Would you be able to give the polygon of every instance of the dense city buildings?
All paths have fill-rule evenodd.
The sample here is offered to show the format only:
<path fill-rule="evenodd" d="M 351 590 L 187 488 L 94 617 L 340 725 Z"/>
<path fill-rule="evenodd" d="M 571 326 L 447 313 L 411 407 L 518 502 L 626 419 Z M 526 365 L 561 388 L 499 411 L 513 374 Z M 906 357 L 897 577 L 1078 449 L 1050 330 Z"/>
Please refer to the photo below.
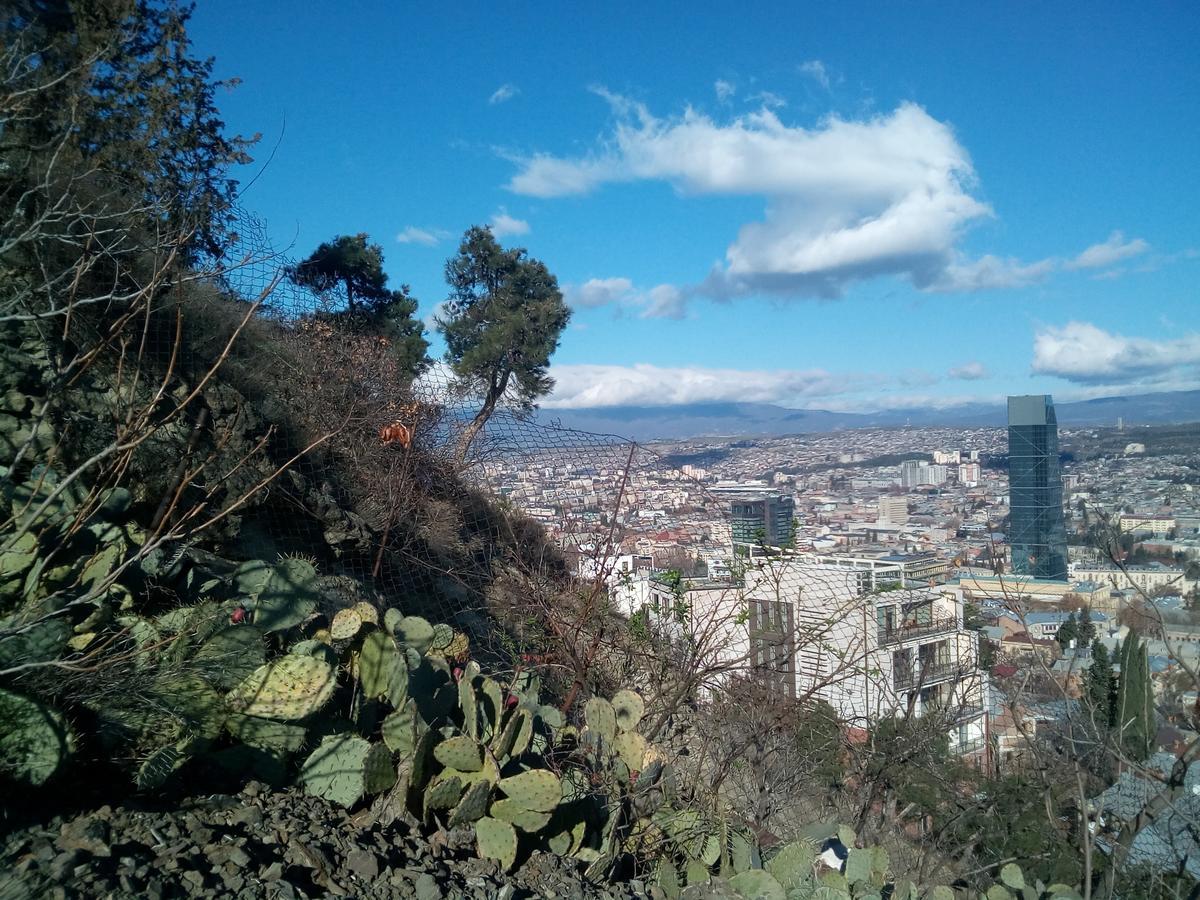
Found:
<path fill-rule="evenodd" d="M 491 462 L 488 476 L 497 490 L 546 526 L 583 580 L 604 582 L 615 609 L 630 615 L 669 616 L 671 630 L 707 627 L 718 670 L 754 677 L 777 692 L 825 698 L 850 719 L 869 723 L 891 715 L 933 713 L 943 717 L 953 749 L 972 755 L 987 732 L 995 760 L 1019 743 L 1010 731 L 1019 719 L 997 706 L 1006 678 L 1021 679 L 1022 668 L 1048 666 L 1068 683 L 1081 668 L 1056 640 L 1055 625 L 1084 609 L 1094 614 L 1099 639 L 1111 652 L 1130 623 L 1163 620 L 1148 640 L 1157 683 L 1171 684 L 1171 647 L 1200 661 L 1200 616 L 1189 609 L 1200 596 L 1200 480 L 1194 466 L 1198 429 L 1160 437 L 1157 432 L 1090 428 L 1056 431 L 1047 398 L 1035 397 L 1032 412 L 1014 410 L 1018 457 L 1005 466 L 1010 434 L 1006 428 L 885 429 L 763 438 L 701 438 L 654 445 L 646 455 L 619 444 L 578 453 L 551 449 Z M 1022 533 L 1020 506 L 1031 497 L 1059 512 L 1058 579 L 1019 570 L 1011 546 Z M 849 647 L 862 656 L 862 671 L 850 678 Z M 825 649 L 812 643 L 826 621 L 831 629 Z M 994 662 L 982 668 L 984 640 Z M 900 466 L 912 472 L 905 487 Z M 1059 473 L 1059 439 L 1065 461 Z"/>
<path fill-rule="evenodd" d="M 1062 506 L 1062 483 L 1059 462 L 1059 447 L 1056 418 L 1052 401 L 1047 394 L 1008 397 L 1009 502 L 1010 510 L 1009 539 L 1012 567 L 1015 573 L 1044 579 L 1065 580 L 1067 576 L 1066 540 Z"/>

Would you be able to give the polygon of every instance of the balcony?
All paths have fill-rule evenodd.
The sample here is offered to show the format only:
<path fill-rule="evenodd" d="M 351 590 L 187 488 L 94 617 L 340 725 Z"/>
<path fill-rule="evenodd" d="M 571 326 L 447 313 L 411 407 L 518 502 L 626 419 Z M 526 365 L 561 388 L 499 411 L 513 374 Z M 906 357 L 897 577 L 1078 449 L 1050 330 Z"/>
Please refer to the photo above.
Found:
<path fill-rule="evenodd" d="M 885 645 L 903 643 L 908 641 L 928 638 L 956 632 L 958 628 L 958 621 L 956 617 L 945 617 L 937 618 L 925 623 L 915 623 L 904 625 L 900 625 L 890 628 L 884 627 L 879 629 L 878 636 L 880 645 Z"/>
<path fill-rule="evenodd" d="M 976 738 L 965 740 L 952 740 L 949 746 L 949 754 L 960 756 L 968 756 L 982 752 L 987 748 L 988 742 L 985 737 L 981 736 Z"/>
<path fill-rule="evenodd" d="M 919 686 L 924 687 L 955 678 L 959 675 L 961 667 L 958 663 L 951 661 L 940 661 L 927 663 L 918 662 L 917 667 L 910 669 L 895 669 L 894 674 L 894 683 L 896 691 L 913 689 Z"/>

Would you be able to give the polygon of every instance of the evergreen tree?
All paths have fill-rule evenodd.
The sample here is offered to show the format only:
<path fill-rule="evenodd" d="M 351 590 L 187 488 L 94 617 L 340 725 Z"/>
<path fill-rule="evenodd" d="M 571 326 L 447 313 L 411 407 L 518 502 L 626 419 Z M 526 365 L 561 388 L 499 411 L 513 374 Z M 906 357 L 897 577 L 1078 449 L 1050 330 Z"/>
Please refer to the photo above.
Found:
<path fill-rule="evenodd" d="M 1073 611 L 1058 629 L 1055 638 L 1064 652 L 1071 646 L 1072 641 L 1076 640 L 1080 637 L 1079 630 Z"/>
<path fill-rule="evenodd" d="M 1090 645 L 1095 640 L 1096 634 L 1096 629 L 1094 624 L 1091 619 L 1090 611 L 1089 607 L 1083 606 L 1079 613 L 1077 630 L 1078 632 L 1078 639 L 1081 645 Z"/>
<path fill-rule="evenodd" d="M 532 410 L 537 399 L 549 393 L 554 383 L 548 374 L 549 361 L 571 316 L 555 278 L 542 262 L 527 257 L 525 249 L 503 249 L 487 227 L 474 226 L 465 233 L 457 254 L 446 262 L 445 273 L 451 292 L 446 303 L 446 314 L 436 321 L 447 343 L 446 358 L 458 379 L 483 394 L 481 409 L 464 430 L 458 449 L 464 457 L 470 445 L 507 392 L 523 412 Z"/>
<path fill-rule="evenodd" d="M 1152 690 L 1150 682 L 1147 652 L 1136 631 L 1131 630 L 1122 645 L 1120 681 L 1117 696 L 1117 712 L 1116 723 L 1124 751 L 1132 758 L 1141 761 L 1149 755 L 1156 732 Z"/>
<path fill-rule="evenodd" d="M 46 86 L 38 91 L 38 115 L 9 119 L 5 132 L 13 147 L 29 150 L 31 158 L 5 171 L 43 178 L 53 168 L 52 179 L 93 196 L 95 203 L 110 210 L 138 208 L 143 221 L 122 223 L 130 227 L 187 235 L 184 262 L 203 254 L 220 257 L 226 241 L 238 184 L 228 175 L 231 166 L 250 162 L 247 150 L 257 138 L 227 137 L 216 104 L 216 90 L 225 85 L 213 78 L 213 59 L 194 57 L 186 27 L 192 11 L 188 5 L 152 0 L 15 0 L 0 18 L 0 35 L 5 46 L 23 50 L 22 71 Z"/>
<path fill-rule="evenodd" d="M 404 370 L 415 376 L 429 366 L 422 322 L 414 317 L 418 304 L 405 284 L 397 291 L 388 287 L 382 248 L 379 244 L 371 243 L 366 233 L 351 236 L 335 236 L 332 241 L 324 242 L 289 273 L 293 281 L 322 294 L 338 291 L 345 295 L 346 309 L 328 317 L 353 332 L 378 334 L 389 338 Z"/>
<path fill-rule="evenodd" d="M 1084 698 L 1092 712 L 1093 719 L 1098 726 L 1109 727 L 1113 722 L 1112 702 L 1115 680 L 1111 660 L 1106 647 L 1098 640 L 1093 640 L 1091 647 L 1091 663 L 1084 677 Z"/>

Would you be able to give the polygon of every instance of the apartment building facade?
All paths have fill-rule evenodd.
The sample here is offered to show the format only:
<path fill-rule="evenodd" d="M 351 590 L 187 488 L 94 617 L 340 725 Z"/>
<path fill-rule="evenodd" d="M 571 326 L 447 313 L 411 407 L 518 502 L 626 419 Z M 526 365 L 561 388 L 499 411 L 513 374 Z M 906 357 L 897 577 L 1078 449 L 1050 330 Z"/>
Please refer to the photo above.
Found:
<path fill-rule="evenodd" d="M 649 608 L 669 635 L 688 638 L 696 654 L 718 661 L 709 690 L 719 690 L 721 678 L 748 677 L 782 697 L 825 700 L 848 725 L 865 728 L 891 717 L 933 717 L 949 738 L 951 753 L 977 756 L 987 751 L 987 680 L 979 665 L 978 634 L 964 627 L 962 596 L 953 589 L 928 587 L 905 581 L 899 568 L 876 565 L 856 567 L 791 555 L 754 561 L 738 581 L 652 581 Z"/>

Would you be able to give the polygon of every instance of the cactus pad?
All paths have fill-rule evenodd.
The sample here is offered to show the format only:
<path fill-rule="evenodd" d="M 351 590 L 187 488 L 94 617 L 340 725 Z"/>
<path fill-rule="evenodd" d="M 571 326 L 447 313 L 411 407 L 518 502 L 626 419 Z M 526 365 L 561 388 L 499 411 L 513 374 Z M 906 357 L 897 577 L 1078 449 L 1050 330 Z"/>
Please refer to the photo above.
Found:
<path fill-rule="evenodd" d="M 372 604 L 365 601 L 359 601 L 352 607 L 353 611 L 357 613 L 361 621 L 365 624 L 369 624 L 379 626 L 380 622 L 380 617 L 377 609 Z"/>
<path fill-rule="evenodd" d="M 371 795 L 379 793 L 392 787 L 398 778 L 391 752 L 383 744 L 372 743 L 363 763 L 362 772 L 365 795 Z"/>
<path fill-rule="evenodd" d="M 52 777 L 60 768 L 71 750 L 71 735 L 60 713 L 31 699 L 0 688 L 0 721 L 5 724 L 0 730 L 0 772 L 20 781 L 39 786 Z"/>
<path fill-rule="evenodd" d="M 383 625 L 386 631 L 396 637 L 399 624 L 404 617 L 400 610 L 393 608 L 389 608 L 384 612 L 383 619 Z"/>
<path fill-rule="evenodd" d="M 468 824 L 481 818 L 486 814 L 492 791 L 492 785 L 485 781 L 477 781 L 469 787 L 453 811 L 448 822 L 448 827 L 455 827 Z"/>
<path fill-rule="evenodd" d="M 481 738 L 489 741 L 499 730 L 505 708 L 504 703 L 504 696 L 499 684 L 493 679 L 484 677 L 479 690 L 484 702 L 480 704 L 480 716 Z"/>
<path fill-rule="evenodd" d="M 431 649 L 440 653 L 450 646 L 454 639 L 455 635 L 453 628 L 445 623 L 433 626 L 433 633 L 431 643 Z"/>
<path fill-rule="evenodd" d="M 284 630 L 303 623 L 316 611 L 318 596 L 316 571 L 309 561 L 297 558 L 284 558 L 276 565 L 265 569 L 259 564 L 248 569 L 240 569 L 239 586 L 246 585 L 251 587 L 249 605 L 254 611 L 254 624 L 268 632 Z"/>
<path fill-rule="evenodd" d="M 735 890 L 738 896 L 750 900 L 786 900 L 787 894 L 782 886 L 771 874 L 764 870 L 758 869 L 744 872 L 733 876 L 729 881 L 729 886 Z"/>
<path fill-rule="evenodd" d="M 642 771 L 647 747 L 647 743 L 641 734 L 633 731 L 627 731 L 617 735 L 613 747 L 623 763 L 632 771 Z"/>
<path fill-rule="evenodd" d="M 187 757 L 184 751 L 188 742 L 186 741 L 160 748 L 149 755 L 140 766 L 135 777 L 135 785 L 139 791 L 150 791 L 161 787 L 174 772 L 178 770 L 186 761 Z"/>
<path fill-rule="evenodd" d="M 816 857 L 815 847 L 806 840 L 801 839 L 789 843 L 766 863 L 766 868 L 786 890 L 801 888 L 811 878 Z"/>
<path fill-rule="evenodd" d="M 444 766 L 464 772 L 475 772 L 481 770 L 483 763 L 483 757 L 482 750 L 475 740 L 467 736 L 460 735 L 448 739 L 440 743 L 434 750 L 434 757 Z"/>
<path fill-rule="evenodd" d="M 249 715 L 288 721 L 304 718 L 321 708 L 331 697 L 336 686 L 336 673 L 326 661 L 306 656 L 286 655 L 259 668 L 229 693 L 227 699 L 231 710 Z"/>
<path fill-rule="evenodd" d="M 353 639 L 362 627 L 362 619 L 354 609 L 342 609 L 336 613 L 330 625 L 330 634 L 333 641 L 341 642 Z"/>
<path fill-rule="evenodd" d="M 372 631 L 364 638 L 359 654 L 359 677 L 364 695 L 375 700 L 391 693 L 393 686 L 397 667 L 404 664 L 392 638 L 381 631 Z"/>
<path fill-rule="evenodd" d="M 524 832 L 533 833 L 542 830 L 550 822 L 552 814 L 548 812 L 542 812 L 526 809 L 510 799 L 498 799 L 492 805 L 490 811 L 492 817 L 508 822 Z"/>
<path fill-rule="evenodd" d="M 288 654 L 307 656 L 324 660 L 332 666 L 337 664 L 338 660 L 337 655 L 329 645 L 322 640 L 314 639 L 309 639 L 300 641 L 288 648 Z"/>
<path fill-rule="evenodd" d="M 430 785 L 425 792 L 424 807 L 427 814 L 430 810 L 439 809 L 448 809 L 454 807 L 463 795 L 464 784 L 455 774 L 444 778 L 440 778 Z"/>
<path fill-rule="evenodd" d="M 553 812 L 562 800 L 562 786 L 558 777 L 550 771 L 535 769 L 500 780 L 499 786 L 506 796 L 525 809 L 542 812 Z"/>
<path fill-rule="evenodd" d="M 464 661 L 469 657 L 470 651 L 470 641 L 466 634 L 462 632 L 455 632 L 453 638 L 449 644 L 440 651 L 445 658 L 455 661 Z"/>
<path fill-rule="evenodd" d="M 478 697 L 471 680 L 465 673 L 459 680 L 457 689 L 459 706 L 462 712 L 464 731 L 473 738 L 479 738 L 479 710 Z"/>
<path fill-rule="evenodd" d="M 384 743 L 390 750 L 404 754 L 408 754 L 412 752 L 415 742 L 415 730 L 416 710 L 415 703 L 410 701 L 402 707 L 388 715 L 384 720 L 381 727 L 381 732 Z"/>
<path fill-rule="evenodd" d="M 606 700 L 597 697 L 591 699 L 586 703 L 584 712 L 585 720 L 589 729 L 606 741 L 611 743 L 614 739 L 616 734 L 616 716 L 612 705 Z"/>
<path fill-rule="evenodd" d="M 478 854 L 482 857 L 498 860 L 504 870 L 510 869 L 515 862 L 517 850 L 517 836 L 512 824 L 490 817 L 484 817 L 475 824 Z"/>
<path fill-rule="evenodd" d="M 401 619 L 396 627 L 396 637 L 411 647 L 417 652 L 422 655 L 427 652 L 431 645 L 434 634 L 433 626 L 424 618 L 413 616 L 406 616 Z"/>
<path fill-rule="evenodd" d="M 630 690 L 622 690 L 613 695 L 611 702 L 616 718 L 616 723 L 619 730 L 625 732 L 635 730 L 644 715 L 645 709 L 644 702 L 640 695 Z"/>
<path fill-rule="evenodd" d="M 299 778 L 308 792 L 348 807 L 352 805 L 365 794 L 377 793 L 395 784 L 396 774 L 390 754 L 383 745 L 370 743 L 360 737 L 349 735 L 335 735 L 325 739 L 304 764 Z"/>
<path fill-rule="evenodd" d="M 225 725 L 230 734 L 237 738 L 243 743 L 259 749 L 280 754 L 295 752 L 303 745 L 307 735 L 306 728 L 273 720 L 240 714 L 232 714 L 227 718 Z"/>
<path fill-rule="evenodd" d="M 265 660 L 265 650 L 262 631 L 258 626 L 241 625 L 227 627 L 213 634 L 195 652 L 193 660 L 201 669 L 201 673 L 219 687 L 229 689 L 248 677 Z"/>
<path fill-rule="evenodd" d="M 23 624 L 20 618 L 14 616 L 0 620 L 0 632 L 10 632 L 0 642 L 0 669 L 20 664 L 48 661 L 57 658 L 65 649 L 72 632 L 71 624 L 64 618 L 45 619 L 20 630 Z M 3 555 L 0 555 L 0 572 L 4 571 Z"/>

